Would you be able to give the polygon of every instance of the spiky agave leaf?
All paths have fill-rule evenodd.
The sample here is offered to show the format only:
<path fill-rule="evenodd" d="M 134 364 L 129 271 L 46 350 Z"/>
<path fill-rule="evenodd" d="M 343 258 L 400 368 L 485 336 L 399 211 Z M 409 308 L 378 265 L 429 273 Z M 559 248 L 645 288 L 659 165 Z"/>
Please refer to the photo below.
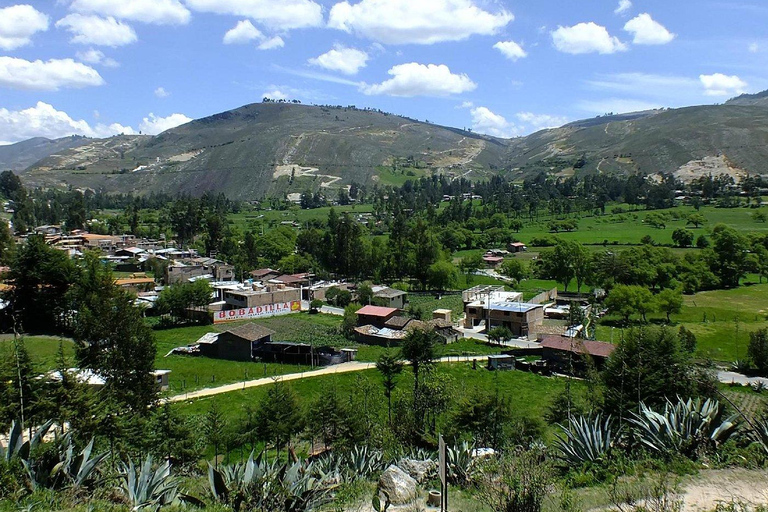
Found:
<path fill-rule="evenodd" d="M 560 453 L 560 458 L 572 464 L 594 463 L 603 460 L 608 454 L 613 445 L 612 420 L 610 416 L 604 419 L 601 414 L 597 414 L 594 418 L 581 416 L 572 418 L 567 426 L 557 425 L 563 430 L 562 435 L 557 435 L 556 447 Z"/>

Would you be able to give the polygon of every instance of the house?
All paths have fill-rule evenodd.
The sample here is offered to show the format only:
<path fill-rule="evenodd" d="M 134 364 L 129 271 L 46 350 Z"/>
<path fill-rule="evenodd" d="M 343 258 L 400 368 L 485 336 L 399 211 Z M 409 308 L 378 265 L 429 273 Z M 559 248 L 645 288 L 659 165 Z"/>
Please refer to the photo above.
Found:
<path fill-rule="evenodd" d="M 588 361 L 591 359 L 597 369 L 601 369 L 608 357 L 612 354 L 616 347 L 612 344 L 603 342 L 560 336 L 546 336 L 541 339 L 542 356 L 549 366 L 557 371 L 569 373 L 572 367 L 575 374 L 582 374 L 587 371 Z"/>
<path fill-rule="evenodd" d="M 496 327 L 505 327 L 511 331 L 514 336 L 525 337 L 532 333 L 534 326 L 543 324 L 544 314 L 544 309 L 542 305 L 519 302 L 508 302 L 478 301 L 469 304 L 465 309 L 465 327 L 474 328 L 485 322 L 486 332 Z"/>
<path fill-rule="evenodd" d="M 280 272 L 276 270 L 269 268 L 261 268 L 263 269 L 252 270 L 249 274 L 252 278 L 258 281 L 267 281 L 275 278 L 279 276 Z"/>
<path fill-rule="evenodd" d="M 438 309 L 433 311 L 433 319 L 437 320 L 438 319 L 444 320 L 450 322 L 452 321 L 452 310 L 448 309 Z"/>
<path fill-rule="evenodd" d="M 401 309 L 405 309 L 408 303 L 408 296 L 407 292 L 383 286 L 372 286 L 373 296 L 378 304 L 387 307 Z"/>
<path fill-rule="evenodd" d="M 527 251 L 527 247 L 524 243 L 520 242 L 514 242 L 508 244 L 508 248 L 509 252 L 514 253 L 524 252 Z"/>
<path fill-rule="evenodd" d="M 503 262 L 504 258 L 500 256 L 495 256 L 491 254 L 487 254 L 482 257 L 485 264 L 490 268 L 498 268 Z"/>
<path fill-rule="evenodd" d="M 319 366 L 325 366 L 339 364 L 356 360 L 357 349 L 347 349 L 337 350 L 331 347 L 314 347 L 310 344 L 279 341 L 261 343 L 255 346 L 253 352 L 254 359 L 258 361 Z"/>
<path fill-rule="evenodd" d="M 145 250 L 137 247 L 127 247 L 129 248 L 124 248 L 116 250 L 114 255 L 120 257 L 137 258 L 146 252 Z"/>
<path fill-rule="evenodd" d="M 214 337 L 205 337 L 199 340 L 200 353 L 208 357 L 238 361 L 252 361 L 254 347 L 260 344 L 270 342 L 274 331 L 254 323 L 247 323 L 223 332 Z"/>
<path fill-rule="evenodd" d="M 156 385 L 160 391 L 165 391 L 169 389 L 169 376 L 172 370 L 156 370 L 151 373 L 155 379 Z"/>
<path fill-rule="evenodd" d="M 394 317 L 399 315 L 400 309 L 395 308 L 367 305 L 357 311 L 357 313 L 359 326 L 372 325 L 378 328 L 384 328 L 387 321 Z"/>
<path fill-rule="evenodd" d="M 119 287 L 135 293 L 151 291 L 155 289 L 155 280 L 147 277 L 132 277 L 128 278 L 115 279 L 115 285 Z"/>
<path fill-rule="evenodd" d="M 487 368 L 490 370 L 496 370 L 515 369 L 515 360 L 514 356 L 505 354 L 493 354 L 488 356 L 488 363 Z"/>
<path fill-rule="evenodd" d="M 235 277 L 234 272 L 234 267 L 223 262 L 209 258 L 204 259 L 190 260 L 189 263 L 175 263 L 167 267 L 165 271 L 165 282 L 170 285 L 188 281 L 195 278 L 202 278 L 217 282 L 234 281 Z"/>

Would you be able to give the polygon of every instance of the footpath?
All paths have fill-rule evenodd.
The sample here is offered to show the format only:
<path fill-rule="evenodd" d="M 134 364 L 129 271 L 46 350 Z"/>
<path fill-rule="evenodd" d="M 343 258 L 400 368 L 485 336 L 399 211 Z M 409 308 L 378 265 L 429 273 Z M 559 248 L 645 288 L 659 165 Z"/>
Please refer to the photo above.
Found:
<path fill-rule="evenodd" d="M 277 382 L 285 382 L 310 378 L 369 370 L 375 368 L 376 364 L 371 362 L 360 362 L 354 361 L 308 371 L 263 378 L 192 391 L 168 397 L 163 401 L 172 403 L 198 399 L 267 385 Z M 483 362 L 487 361 L 488 356 L 452 356 L 439 359 L 440 363 L 473 362 L 471 361 Z"/>

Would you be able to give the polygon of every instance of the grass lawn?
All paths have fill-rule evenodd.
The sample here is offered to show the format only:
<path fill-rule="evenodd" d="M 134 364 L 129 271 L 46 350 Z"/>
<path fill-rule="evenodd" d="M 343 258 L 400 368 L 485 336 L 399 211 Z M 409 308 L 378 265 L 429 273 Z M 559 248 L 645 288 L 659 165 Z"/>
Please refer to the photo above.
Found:
<path fill-rule="evenodd" d="M 746 357 L 751 332 L 768 327 L 768 284 L 753 284 L 733 289 L 708 291 L 684 297 L 684 307 L 681 313 L 671 317 L 673 330 L 683 325 L 697 336 L 697 357 L 722 362 L 732 362 Z M 597 336 L 598 340 L 619 342 L 622 332 L 617 317 L 607 316 L 598 327 Z M 663 325 L 666 320 L 663 314 L 656 313 L 648 316 L 650 322 Z"/>
<path fill-rule="evenodd" d="M 45 336 L 35 336 L 27 335 L 23 337 L 24 344 L 37 370 L 42 373 L 54 369 L 58 366 L 57 362 L 60 344 L 63 348 L 65 357 L 67 358 L 67 363 L 71 366 L 75 366 L 74 359 L 75 348 L 74 343 L 71 339 L 65 338 Z M 0 356 L 6 359 L 13 358 L 14 345 L 13 342 L 13 335 L 4 334 L 0 336 Z"/>
<path fill-rule="evenodd" d="M 497 388 L 501 394 L 509 399 L 516 416 L 542 421 L 549 406 L 556 395 L 564 390 L 566 381 L 558 378 L 541 376 L 522 371 L 492 372 L 478 366 L 474 371 L 470 363 L 439 364 L 438 373 L 449 383 L 454 395 L 453 403 L 476 391 L 494 392 Z M 358 403 L 365 402 L 375 409 L 383 423 L 386 413 L 386 400 L 384 396 L 379 373 L 375 370 L 311 378 L 288 383 L 298 396 L 303 407 L 332 386 L 342 397 L 346 395 Z M 183 415 L 201 415 L 206 413 L 214 401 L 231 424 L 244 415 L 246 406 L 255 407 L 267 391 L 268 387 L 264 386 L 224 394 L 174 405 Z M 406 369 L 397 384 L 398 389 L 409 390 L 413 384 L 412 373 Z M 580 381 L 572 381 L 572 389 L 576 392 L 583 392 L 587 389 Z M 553 434 L 551 427 L 547 432 L 547 438 Z"/>

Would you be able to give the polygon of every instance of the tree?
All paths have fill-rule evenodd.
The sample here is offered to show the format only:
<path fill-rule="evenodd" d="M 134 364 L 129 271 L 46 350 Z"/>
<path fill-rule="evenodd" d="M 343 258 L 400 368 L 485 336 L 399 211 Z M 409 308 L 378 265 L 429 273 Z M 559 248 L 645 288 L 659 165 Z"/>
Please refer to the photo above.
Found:
<path fill-rule="evenodd" d="M 105 385 L 101 392 L 111 397 L 124 408 L 133 410 L 137 414 L 143 416 L 148 413 L 148 406 L 156 400 L 157 389 L 153 375 L 156 347 L 152 330 L 143 320 L 141 310 L 134 305 L 132 295 L 116 286 L 110 268 L 100 262 L 98 255 L 91 253 L 86 255 L 84 272 L 71 291 L 72 307 L 77 313 L 74 323 L 74 338 L 77 344 L 77 356 L 80 367 L 89 369 L 106 379 Z"/>
<path fill-rule="evenodd" d="M 623 317 L 625 324 L 629 324 L 629 319 L 632 314 L 638 313 L 642 314 L 644 322 L 646 319 L 646 314 L 654 310 L 654 298 L 652 293 L 646 288 L 641 286 L 627 285 L 617 285 L 611 291 L 606 299 L 605 304 L 609 310 Z"/>
<path fill-rule="evenodd" d="M 706 224 L 707 221 L 703 214 L 695 213 L 688 216 L 687 220 L 687 224 L 694 225 L 695 228 L 699 228 L 702 225 Z"/>
<path fill-rule="evenodd" d="M 454 288 L 458 281 L 458 269 L 450 261 L 441 260 L 434 263 L 429 267 L 427 281 L 433 289 L 442 291 Z"/>
<path fill-rule="evenodd" d="M 402 373 L 403 368 L 403 364 L 398 357 L 392 354 L 388 351 L 380 356 L 376 364 L 377 370 L 381 373 L 384 390 L 388 405 L 388 415 L 390 426 L 392 423 L 392 393 L 396 386 L 397 377 Z"/>
<path fill-rule="evenodd" d="M 257 432 L 260 439 L 266 442 L 273 442 L 277 451 L 289 444 L 293 436 L 303 428 L 303 421 L 297 395 L 289 386 L 281 381 L 277 381 L 269 387 L 266 393 L 259 402 L 256 421 L 257 425 Z"/>
<path fill-rule="evenodd" d="M 371 282 L 367 281 L 360 284 L 357 288 L 357 303 L 368 305 L 373 303 L 374 299 L 374 295 Z"/>
<path fill-rule="evenodd" d="M 720 279 L 722 284 L 726 287 L 737 287 L 741 278 L 745 275 L 745 270 L 746 256 L 749 250 L 749 245 L 746 239 L 734 229 L 722 224 L 718 224 L 713 229 L 712 234 L 714 257 L 711 263 L 712 270 Z"/>
<path fill-rule="evenodd" d="M 643 328 L 629 330 L 608 359 L 602 374 L 602 381 L 604 389 L 604 408 L 607 413 L 620 417 L 628 411 L 637 410 L 639 401 L 651 406 L 664 405 L 666 397 L 673 398 L 678 396 L 686 398 L 698 395 L 701 389 L 706 389 L 706 384 L 698 381 L 712 378 L 695 373 L 690 353 L 683 348 L 676 333 L 667 328 L 641 327 Z"/>
<path fill-rule="evenodd" d="M 204 417 L 201 425 L 203 434 L 208 444 L 214 448 L 214 465 L 218 468 L 218 458 L 220 446 L 226 441 L 228 424 L 225 417 L 219 408 L 216 401 L 212 401 L 210 406 Z"/>
<path fill-rule="evenodd" d="M 680 341 L 682 347 L 688 352 L 692 354 L 696 351 L 697 340 L 695 334 L 681 325 L 678 333 L 678 337 Z"/>
<path fill-rule="evenodd" d="M 501 274 L 511 278 L 518 283 L 527 277 L 528 277 L 529 273 L 527 266 L 519 259 L 506 259 L 501 266 Z"/>
<path fill-rule="evenodd" d="M 468 284 L 472 282 L 472 278 L 475 272 L 479 269 L 483 267 L 483 262 L 482 257 L 478 254 L 472 254 L 462 258 L 460 261 L 459 267 L 466 277 L 466 280 Z"/>
<path fill-rule="evenodd" d="M 13 312 L 19 330 L 42 332 L 59 332 L 64 326 L 64 320 L 68 311 L 67 292 L 72 284 L 77 278 L 78 270 L 65 253 L 46 244 L 44 237 L 40 235 L 31 235 L 15 254 L 8 277 L 13 286 L 6 295 L 10 303 L 9 311 Z"/>
<path fill-rule="evenodd" d="M 494 343 L 501 344 L 502 341 L 506 341 L 512 338 L 513 334 L 508 328 L 502 326 L 498 326 L 491 329 L 487 334 L 488 340 Z"/>
<path fill-rule="evenodd" d="M 169 314 L 176 321 L 189 316 L 188 310 L 192 308 L 205 308 L 210 304 L 213 290 L 207 280 L 197 280 L 192 282 L 179 283 L 165 288 L 160 294 L 156 303 L 156 309 L 161 314 Z"/>
<path fill-rule="evenodd" d="M 357 312 L 362 306 L 356 303 L 352 303 L 345 307 L 341 328 L 342 333 L 348 338 L 351 339 L 354 335 L 354 329 L 357 325 L 358 319 Z"/>
<path fill-rule="evenodd" d="M 682 311 L 683 303 L 682 289 L 676 289 L 666 288 L 657 294 L 655 300 L 659 310 L 660 311 L 666 314 L 667 323 L 670 323 L 670 314 L 678 314 Z"/>
<path fill-rule="evenodd" d="M 450 427 L 450 433 L 455 439 L 467 434 L 477 446 L 490 447 L 497 450 L 503 448 L 506 439 L 505 432 L 512 420 L 512 408 L 509 398 L 502 396 L 497 387 L 494 393 L 475 388 L 472 393 L 464 394 L 451 416 Z"/>
<path fill-rule="evenodd" d="M 356 413 L 348 400 L 342 399 L 335 385 L 331 384 L 322 386 L 319 395 L 309 404 L 307 418 L 307 428 L 313 438 L 319 434 L 326 448 L 346 443 L 350 445 L 362 440 L 365 436 L 362 422 L 357 419 L 361 416 Z"/>
<path fill-rule="evenodd" d="M 591 270 L 589 253 L 580 243 L 558 239 L 554 248 L 550 251 L 542 251 L 540 255 L 539 262 L 542 273 L 542 277 L 554 279 L 561 284 L 566 292 L 571 281 L 577 277 L 578 287 L 585 281 Z"/>
<path fill-rule="evenodd" d="M 673 242 L 679 247 L 687 247 L 691 246 L 694 240 L 694 235 L 690 230 L 679 228 L 674 230 L 672 237 Z"/>
<path fill-rule="evenodd" d="M 762 377 L 768 375 L 768 329 L 761 329 L 754 332 L 750 333 L 750 340 L 748 348 L 748 357 Z"/>
<path fill-rule="evenodd" d="M 755 211 L 752 215 L 753 220 L 756 222 L 764 223 L 768 220 L 768 216 L 765 212 L 758 210 L 759 211 Z"/>
<path fill-rule="evenodd" d="M 441 340 L 440 336 L 433 330 L 421 329 L 410 330 L 403 340 L 401 348 L 401 353 L 402 357 L 410 362 L 414 377 L 414 394 L 418 391 L 420 380 L 420 376 L 423 371 L 429 371 L 433 366 L 437 356 L 436 351 L 436 346 Z"/>
<path fill-rule="evenodd" d="M 521 452 L 514 450 L 507 451 L 499 458 L 488 459 L 482 463 L 481 470 L 477 472 L 479 476 L 477 483 L 479 500 L 487 506 L 494 512 L 540 512 L 554 479 L 554 474 L 551 463 L 545 461 L 542 453 L 535 449 Z"/>

